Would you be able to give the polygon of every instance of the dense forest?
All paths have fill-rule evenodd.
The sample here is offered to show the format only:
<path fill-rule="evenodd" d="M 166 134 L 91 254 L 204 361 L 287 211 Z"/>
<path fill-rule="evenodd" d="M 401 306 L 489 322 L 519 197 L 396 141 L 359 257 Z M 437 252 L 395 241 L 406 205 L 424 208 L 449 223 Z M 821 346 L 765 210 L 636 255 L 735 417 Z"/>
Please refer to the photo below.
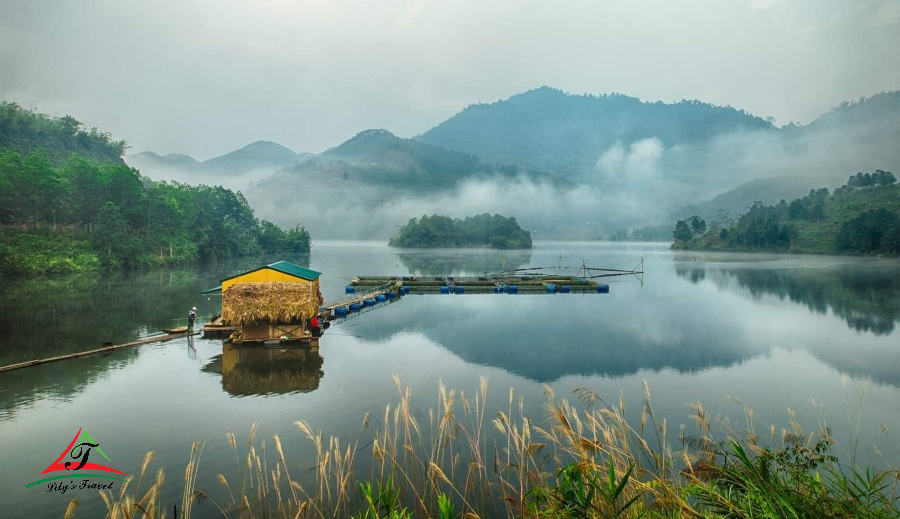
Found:
<path fill-rule="evenodd" d="M 417 220 L 413 218 L 399 230 L 398 236 L 390 240 L 389 245 L 393 247 L 428 248 L 444 248 L 485 247 L 495 249 L 532 249 L 532 241 L 530 232 L 523 230 L 513 217 L 507 218 L 498 214 L 492 215 L 486 214 L 468 217 L 462 220 L 439 215 L 425 216 Z"/>
<path fill-rule="evenodd" d="M 696 215 L 677 222 L 673 234 L 673 248 L 699 250 L 762 251 L 805 253 L 882 254 L 895 255 L 900 254 L 900 189 L 894 175 L 888 171 L 877 170 L 873 173 L 860 173 L 850 177 L 847 183 L 830 193 L 827 188 L 813 189 L 806 196 L 793 200 L 789 205 L 784 199 L 776 205 L 768 205 L 758 201 L 734 222 L 724 210 L 708 227 L 705 219 Z"/>
<path fill-rule="evenodd" d="M 73 117 L 52 118 L 26 110 L 11 102 L 0 106 L 0 275 L 73 272 L 120 268 L 134 269 L 262 253 L 309 251 L 310 239 L 308 232 L 300 227 L 285 231 L 270 222 L 257 220 L 243 195 L 223 188 L 151 181 L 121 161 L 126 144 L 94 129 L 87 132 Z"/>

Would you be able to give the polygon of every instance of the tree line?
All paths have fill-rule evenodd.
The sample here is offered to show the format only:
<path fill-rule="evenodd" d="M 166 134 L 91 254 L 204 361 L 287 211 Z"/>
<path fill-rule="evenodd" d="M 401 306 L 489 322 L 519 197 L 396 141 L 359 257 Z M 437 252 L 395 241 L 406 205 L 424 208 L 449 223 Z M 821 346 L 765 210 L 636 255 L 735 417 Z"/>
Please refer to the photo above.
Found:
<path fill-rule="evenodd" d="M 895 176 L 890 171 L 876 170 L 875 173 L 860 173 L 849 177 L 848 182 L 831 193 L 825 188 L 811 190 L 808 195 L 788 203 L 784 200 L 775 205 L 767 205 L 757 201 L 735 223 L 727 219 L 715 220 L 707 231 L 706 221 L 696 215 L 677 222 L 673 233 L 673 248 L 721 250 L 741 250 L 798 251 L 807 252 L 829 252 L 875 254 L 900 254 L 900 194 Z"/>
<path fill-rule="evenodd" d="M 68 116 L 54 119 L 5 103 L 0 106 L 0 231 L 0 274 L 56 272 L 119 268 L 135 269 L 168 264 L 180 264 L 246 255 L 287 252 L 309 252 L 310 234 L 300 226 L 286 231 L 271 222 L 257 219 L 243 194 L 218 186 L 191 186 L 179 183 L 153 182 L 122 161 L 125 144 L 95 130 L 84 131 L 80 122 Z M 52 145 L 50 153 L 38 144 Z"/>
<path fill-rule="evenodd" d="M 438 248 L 487 247 L 494 249 L 532 249 L 531 233 L 520 228 L 514 217 L 507 218 L 498 214 L 492 215 L 485 213 L 480 215 L 467 217 L 462 220 L 439 215 L 423 216 L 419 219 L 411 218 L 408 223 L 400 228 L 397 236 L 389 241 L 389 246 L 397 247 Z"/>

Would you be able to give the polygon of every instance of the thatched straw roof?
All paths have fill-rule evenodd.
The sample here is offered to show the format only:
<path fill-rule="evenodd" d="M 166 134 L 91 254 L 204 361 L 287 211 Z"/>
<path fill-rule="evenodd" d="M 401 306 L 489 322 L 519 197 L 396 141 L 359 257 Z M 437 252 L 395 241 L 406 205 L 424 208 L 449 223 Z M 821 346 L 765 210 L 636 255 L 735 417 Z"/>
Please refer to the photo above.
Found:
<path fill-rule="evenodd" d="M 232 326 L 261 322 L 280 323 L 285 324 L 309 319 L 315 315 L 323 301 L 318 285 L 313 283 L 261 282 L 237 283 L 225 290 L 222 296 L 222 314 L 223 322 Z"/>

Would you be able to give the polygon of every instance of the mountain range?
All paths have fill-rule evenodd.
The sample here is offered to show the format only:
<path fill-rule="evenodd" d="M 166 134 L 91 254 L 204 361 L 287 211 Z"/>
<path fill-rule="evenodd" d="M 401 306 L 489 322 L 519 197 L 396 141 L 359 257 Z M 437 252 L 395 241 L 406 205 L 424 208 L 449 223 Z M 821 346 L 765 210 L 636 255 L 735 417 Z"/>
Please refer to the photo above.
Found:
<path fill-rule="evenodd" d="M 801 195 L 813 188 L 840 185 L 850 174 L 878 169 L 898 170 L 900 156 L 900 91 L 883 93 L 840 105 L 806 125 L 775 126 L 773 121 L 736 109 L 696 101 L 646 102 L 624 95 L 573 95 L 545 86 L 494 103 L 473 105 L 411 140 L 398 137 L 385 130 L 367 130 L 320 154 L 297 153 L 276 143 L 259 142 L 202 163 L 184 155 L 158 155 L 147 151 L 125 159 L 151 177 L 192 182 L 209 181 L 241 189 L 263 217 L 279 222 L 306 221 L 315 236 L 318 227 L 332 236 L 355 237 L 389 233 L 408 218 L 435 211 L 455 217 L 491 211 L 514 216 L 532 229 L 555 229 L 561 236 L 588 237 L 623 227 L 666 221 L 685 207 L 705 201 L 712 205 L 702 211 L 735 210 L 751 205 L 754 198 L 773 203 Z M 342 226 L 331 216 L 335 207 L 366 220 L 366 225 Z"/>
<path fill-rule="evenodd" d="M 256 141 L 244 147 L 226 154 L 203 161 L 199 161 L 188 155 L 174 153 L 163 155 L 148 151 L 127 156 L 126 160 L 130 165 L 139 169 L 146 175 L 157 180 L 174 180 L 187 183 L 210 182 L 231 187 L 245 188 L 250 181 L 266 176 L 278 169 L 312 157 L 311 153 L 296 153 L 284 146 L 270 141 Z"/>

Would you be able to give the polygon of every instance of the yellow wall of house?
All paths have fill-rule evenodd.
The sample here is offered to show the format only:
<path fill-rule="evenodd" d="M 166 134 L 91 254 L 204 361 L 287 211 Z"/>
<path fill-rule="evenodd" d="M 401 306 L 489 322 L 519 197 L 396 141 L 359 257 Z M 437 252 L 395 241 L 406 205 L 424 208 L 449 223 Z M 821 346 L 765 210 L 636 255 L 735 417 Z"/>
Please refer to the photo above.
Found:
<path fill-rule="evenodd" d="M 265 268 L 242 275 L 222 282 L 222 292 L 226 291 L 231 285 L 238 283 L 267 282 L 281 282 L 304 283 L 310 283 L 319 284 L 319 280 L 310 281 L 274 270 L 275 269 Z"/>

